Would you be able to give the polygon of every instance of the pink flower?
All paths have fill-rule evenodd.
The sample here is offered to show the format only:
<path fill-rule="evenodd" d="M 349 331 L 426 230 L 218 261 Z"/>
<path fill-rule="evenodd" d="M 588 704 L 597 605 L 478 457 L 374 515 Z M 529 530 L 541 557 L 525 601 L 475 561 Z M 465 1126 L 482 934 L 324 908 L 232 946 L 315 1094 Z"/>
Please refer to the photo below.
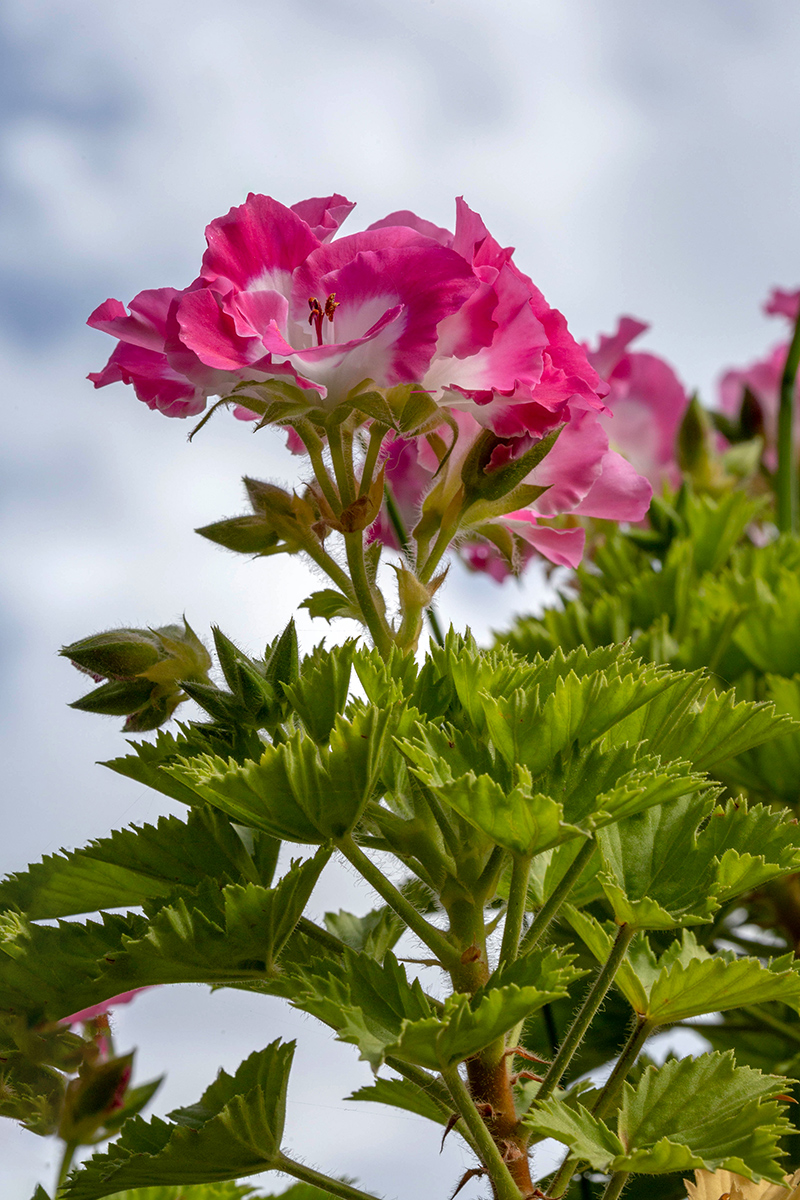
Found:
<path fill-rule="evenodd" d="M 743 368 L 733 368 L 722 376 L 719 383 L 719 405 L 722 412 L 734 419 L 738 418 L 747 391 L 757 400 L 761 412 L 765 442 L 764 462 L 773 471 L 777 465 L 776 439 L 781 380 L 790 343 L 786 341 L 777 345 L 762 358 Z M 800 307 L 800 290 L 789 293 L 775 287 L 762 308 L 766 314 L 787 317 L 793 326 L 796 321 Z M 795 441 L 800 452 L 800 422 L 795 422 Z M 796 407 L 800 405 L 800 377 L 797 379 L 795 393 Z"/>
<path fill-rule="evenodd" d="M 462 199 L 458 201 L 454 235 L 407 212 L 395 213 L 361 233 L 330 240 L 353 205 L 340 196 L 304 201 L 289 209 L 269 197 L 254 195 L 207 227 L 207 250 L 197 279 L 183 291 L 167 288 L 139 293 L 127 310 L 111 299 L 94 311 L 88 323 L 120 339 L 105 369 L 89 376 L 97 387 L 116 381 L 131 383 L 142 401 L 170 416 L 188 416 L 201 411 L 210 395 L 228 396 L 237 384 L 250 382 L 257 397 L 259 382 L 289 382 L 306 395 L 309 406 L 331 410 L 356 386 L 369 379 L 378 388 L 416 382 L 440 404 L 467 413 L 502 436 L 541 435 L 561 424 L 565 407 L 579 397 L 587 408 L 601 413 L 607 387 L 569 332 L 565 321 L 513 262 L 511 249 L 502 249 Z M 236 415 L 251 417 L 244 403 Z"/>
<path fill-rule="evenodd" d="M 519 572 L 536 552 L 555 564 L 575 567 L 580 562 L 586 537 L 583 527 L 558 528 L 548 524 L 546 519 L 567 514 L 637 522 L 645 516 L 653 492 L 650 486 L 623 457 L 609 449 L 608 437 L 597 413 L 583 408 L 580 399 L 572 406 L 565 406 L 563 419 L 567 422 L 550 452 L 522 481 L 546 489 L 529 507 L 479 522 L 458 541 L 459 555 L 471 569 L 485 571 L 501 583 L 513 570 Z M 408 531 L 417 523 L 426 494 L 434 487 L 443 494 L 438 507 L 443 508 L 460 483 L 462 467 L 475 438 L 483 432 L 472 414 L 456 412 L 460 437 L 442 473 L 434 479 L 440 461 L 426 436 L 411 440 L 396 438 L 390 445 L 386 459 L 386 477 Z M 500 441 L 492 456 L 487 475 L 529 450 L 538 439 L 528 436 Z M 397 542 L 385 509 L 369 533 L 396 548 Z M 511 560 L 494 543 L 505 530 L 505 544 L 509 534 L 514 548 Z M 453 435 L 443 426 L 435 437 L 447 442 Z"/>
<path fill-rule="evenodd" d="M 627 460 L 657 488 L 665 481 L 675 487 L 680 486 L 681 474 L 675 458 L 676 437 L 690 398 L 671 366 L 661 358 L 649 353 L 628 351 L 629 344 L 650 326 L 633 318 L 625 316 L 620 318 L 616 334 L 601 335 L 597 349 L 588 353 L 592 364 L 611 387 L 605 401 L 610 413 L 600 417 L 613 447 L 624 455 Z"/>

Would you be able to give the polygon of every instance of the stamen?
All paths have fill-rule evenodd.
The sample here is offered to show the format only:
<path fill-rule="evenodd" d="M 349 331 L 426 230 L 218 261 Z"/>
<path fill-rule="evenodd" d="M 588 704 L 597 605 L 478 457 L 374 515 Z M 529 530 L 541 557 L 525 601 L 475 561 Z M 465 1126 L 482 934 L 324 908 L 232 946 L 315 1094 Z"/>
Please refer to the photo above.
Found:
<path fill-rule="evenodd" d="M 331 293 L 327 298 L 324 311 L 330 322 L 333 323 L 335 310 L 341 303 L 335 300 L 335 293 Z"/>
<path fill-rule="evenodd" d="M 325 313 L 316 297 L 311 297 L 308 301 L 310 312 L 308 323 L 315 327 L 318 345 L 322 345 L 322 327 Z"/>

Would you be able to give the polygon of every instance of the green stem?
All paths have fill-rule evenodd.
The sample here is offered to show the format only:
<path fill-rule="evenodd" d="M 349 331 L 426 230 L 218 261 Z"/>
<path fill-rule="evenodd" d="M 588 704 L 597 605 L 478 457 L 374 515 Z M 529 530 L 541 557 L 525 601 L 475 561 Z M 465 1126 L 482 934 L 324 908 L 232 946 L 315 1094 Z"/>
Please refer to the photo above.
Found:
<path fill-rule="evenodd" d="M 361 531 L 344 534 L 346 553 L 355 598 L 377 650 L 384 656 L 389 653 L 392 643 L 392 634 L 384 616 L 378 610 L 373 592 L 366 570 L 363 551 L 363 535 Z"/>
<path fill-rule="evenodd" d="M 342 431 L 342 426 L 331 424 L 328 434 L 329 447 L 337 485 L 343 508 L 347 508 L 355 498 L 355 485 L 352 458 L 348 461 L 346 454 L 346 445 Z M 350 440 L 349 444 L 352 451 L 352 444 Z"/>
<path fill-rule="evenodd" d="M 388 428 L 375 422 L 370 428 L 369 440 L 361 473 L 359 492 L 360 497 L 367 494 L 372 484 L 375 468 L 383 441 Z"/>
<path fill-rule="evenodd" d="M 457 969 L 462 963 L 458 952 L 441 931 L 429 923 L 361 850 L 348 833 L 336 843 L 339 850 L 390 907 L 403 919 L 405 923 L 433 953 L 445 969 Z"/>
<path fill-rule="evenodd" d="M 442 1076 L 450 1092 L 455 1106 L 474 1139 L 480 1160 L 486 1169 L 493 1184 L 496 1200 L 520 1200 L 520 1193 L 501 1154 L 483 1120 L 474 1105 L 456 1066 L 442 1069 Z"/>
<path fill-rule="evenodd" d="M 344 571 L 324 549 L 320 544 L 310 538 L 303 542 L 303 550 L 328 576 L 356 606 L 358 602 L 352 582 Z"/>
<path fill-rule="evenodd" d="M 513 861 L 506 915 L 498 964 L 500 968 L 513 962 L 518 954 L 522 924 L 527 905 L 528 885 L 531 863 L 531 858 L 514 855 Z"/>
<path fill-rule="evenodd" d="M 613 1174 L 603 1193 L 602 1200 L 617 1200 L 627 1181 L 629 1172 L 624 1171 L 620 1171 Z"/>
<path fill-rule="evenodd" d="M 535 947 L 560 909 L 594 853 L 596 842 L 587 838 L 573 862 L 534 919 L 524 936 L 520 948 L 520 953 L 526 953 Z"/>
<path fill-rule="evenodd" d="M 323 442 L 309 421 L 300 419 L 294 426 L 296 432 L 303 442 L 309 455 L 317 481 L 334 514 L 339 515 L 342 506 L 340 498 L 334 486 L 323 458 Z"/>
<path fill-rule="evenodd" d="M 65 1182 L 69 1173 L 78 1144 L 77 1142 L 65 1142 L 54 1194 L 56 1198 L 61 1187 Z"/>
<path fill-rule="evenodd" d="M 440 561 L 457 532 L 458 528 L 458 518 L 442 526 L 432 549 L 418 573 L 418 577 L 422 583 L 429 583 Z"/>
<path fill-rule="evenodd" d="M 778 464 L 776 478 L 777 504 L 777 523 L 780 531 L 798 533 L 797 455 L 794 443 L 794 398 L 795 382 L 800 364 L 800 315 L 798 315 L 785 363 L 781 381 L 778 420 Z"/>
<path fill-rule="evenodd" d="M 384 496 L 388 516 L 402 553 L 409 563 L 413 563 L 414 556 L 410 538 L 395 498 L 390 484 L 385 481 L 384 490 Z M 434 606 L 430 605 L 426 610 L 427 615 L 433 637 L 438 645 L 444 646 L 444 635 Z"/>
<path fill-rule="evenodd" d="M 423 1069 L 407 1063 L 393 1056 L 387 1056 L 385 1060 L 386 1065 L 420 1088 L 437 1106 L 444 1117 L 448 1120 L 452 1114 L 452 1098 L 440 1077 L 431 1076 Z M 474 1137 L 468 1128 L 464 1125 L 458 1131 L 460 1135 L 466 1142 L 477 1156 L 478 1152 Z"/>
<path fill-rule="evenodd" d="M 598 1010 L 624 958 L 635 930 L 631 925 L 621 924 L 608 959 L 602 967 L 581 1008 L 574 1019 L 552 1064 L 548 1070 L 536 1096 L 537 1101 L 545 1099 L 555 1090 L 585 1035 L 591 1021 Z"/>
<path fill-rule="evenodd" d="M 373 1194 L 367 1193 L 344 1182 L 333 1178 L 319 1172 L 280 1153 L 274 1169 L 279 1170 L 315 1187 L 328 1194 L 340 1197 L 344 1200 L 378 1200 Z"/>
<path fill-rule="evenodd" d="M 605 1117 L 611 1108 L 627 1075 L 632 1067 L 644 1043 L 654 1030 L 656 1026 L 646 1018 L 639 1016 L 610 1076 L 601 1090 L 592 1110 L 593 1115 L 600 1118 Z"/>

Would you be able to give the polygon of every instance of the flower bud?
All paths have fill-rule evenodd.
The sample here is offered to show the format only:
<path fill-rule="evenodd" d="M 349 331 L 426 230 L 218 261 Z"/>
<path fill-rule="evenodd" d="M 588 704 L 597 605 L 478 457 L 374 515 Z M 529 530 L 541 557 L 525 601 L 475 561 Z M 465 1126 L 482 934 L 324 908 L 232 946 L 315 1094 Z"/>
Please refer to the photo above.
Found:
<path fill-rule="evenodd" d="M 61 654 L 70 659 L 77 668 L 92 675 L 96 682 L 107 681 L 73 703 L 70 707 L 99 714 L 126 717 L 125 732 L 145 732 L 162 725 L 186 696 L 180 687 L 181 681 L 207 682 L 211 660 L 206 648 L 185 620 L 182 625 L 170 625 L 150 630 L 126 629 L 110 631 L 84 639 L 62 649 Z"/>
<path fill-rule="evenodd" d="M 106 1123 L 107 1119 L 124 1106 L 125 1096 L 132 1073 L 133 1052 L 123 1057 L 114 1058 L 83 1067 L 78 1077 L 70 1081 L 66 1089 L 58 1134 L 67 1143 L 87 1144 Z"/>

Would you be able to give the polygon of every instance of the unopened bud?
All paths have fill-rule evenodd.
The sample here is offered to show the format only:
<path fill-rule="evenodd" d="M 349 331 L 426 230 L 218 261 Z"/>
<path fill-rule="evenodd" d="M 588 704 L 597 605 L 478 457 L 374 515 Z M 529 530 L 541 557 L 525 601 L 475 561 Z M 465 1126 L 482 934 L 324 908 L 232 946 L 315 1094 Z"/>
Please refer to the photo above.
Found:
<path fill-rule="evenodd" d="M 691 475 L 705 474 L 710 464 L 708 438 L 710 430 L 709 420 L 695 394 L 687 407 L 677 435 L 677 460 L 682 472 Z"/>
<path fill-rule="evenodd" d="M 83 1067 L 78 1077 L 72 1080 L 67 1086 L 58 1134 L 66 1142 L 85 1144 L 102 1128 L 108 1118 L 124 1106 L 126 1093 L 132 1072 L 133 1053 Z"/>

